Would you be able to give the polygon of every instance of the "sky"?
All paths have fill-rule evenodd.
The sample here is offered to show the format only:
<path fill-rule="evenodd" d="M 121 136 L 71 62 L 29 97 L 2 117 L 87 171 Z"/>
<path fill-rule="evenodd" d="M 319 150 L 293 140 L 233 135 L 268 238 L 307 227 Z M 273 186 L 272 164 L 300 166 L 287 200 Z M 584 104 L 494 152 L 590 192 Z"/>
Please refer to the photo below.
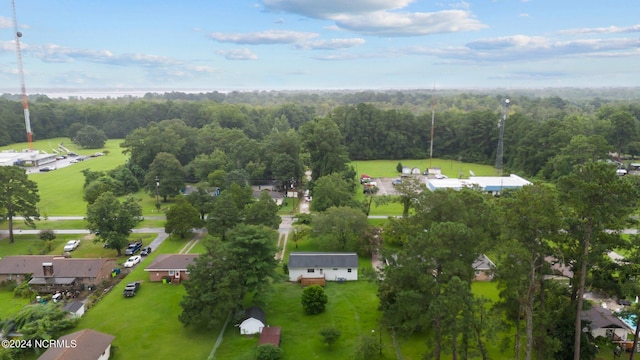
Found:
<path fill-rule="evenodd" d="M 429 89 L 433 88 L 462 89 L 640 86 L 640 0 L 470 0 L 466 1 L 384 0 L 108 0 L 14 0 L 27 93 L 170 91 L 335 90 Z M 0 0 L 0 92 L 21 93 L 11 0 Z"/>

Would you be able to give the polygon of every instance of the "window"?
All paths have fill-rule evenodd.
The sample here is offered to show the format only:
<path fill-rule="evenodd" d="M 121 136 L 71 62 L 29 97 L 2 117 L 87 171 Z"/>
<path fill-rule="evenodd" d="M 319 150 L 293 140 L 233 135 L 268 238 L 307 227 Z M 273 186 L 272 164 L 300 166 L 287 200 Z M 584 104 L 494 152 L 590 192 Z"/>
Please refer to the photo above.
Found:
<path fill-rule="evenodd" d="M 333 271 L 337 271 L 339 269 L 337 268 L 333 268 Z"/>
<path fill-rule="evenodd" d="M 169 276 L 173 276 L 175 274 L 175 270 L 169 270 L 168 273 Z"/>
<path fill-rule="evenodd" d="M 314 273 L 315 271 L 315 269 L 307 269 L 307 273 Z"/>
<path fill-rule="evenodd" d="M 350 269 L 349 267 L 347 270 L 348 273 L 351 273 L 352 271 L 351 267 Z"/>
<path fill-rule="evenodd" d="M 189 270 L 185 270 L 184 273 L 188 275 L 189 273 L 190 275 L 190 271 Z"/>
<path fill-rule="evenodd" d="M 323 269 L 319 269 L 319 273 L 322 274 L 323 274 Z"/>

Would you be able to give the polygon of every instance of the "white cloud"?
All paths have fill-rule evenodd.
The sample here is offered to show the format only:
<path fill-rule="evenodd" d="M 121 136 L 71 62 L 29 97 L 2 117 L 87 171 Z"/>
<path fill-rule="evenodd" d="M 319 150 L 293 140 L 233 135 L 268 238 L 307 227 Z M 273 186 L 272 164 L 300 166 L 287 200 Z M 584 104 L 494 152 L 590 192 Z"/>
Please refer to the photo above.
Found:
<path fill-rule="evenodd" d="M 574 35 L 597 34 L 624 33 L 629 33 L 640 32 L 640 24 L 635 25 L 622 27 L 615 26 L 592 28 L 587 28 L 571 29 L 563 30 L 558 32 L 559 34 L 568 35 Z"/>
<path fill-rule="evenodd" d="M 308 41 L 297 44 L 296 47 L 305 49 L 320 50 L 332 50 L 350 48 L 356 47 L 364 44 L 366 40 L 359 38 L 348 38 L 344 39 L 340 39 L 320 40 Z"/>
<path fill-rule="evenodd" d="M 302 15 L 307 17 L 334 21 L 337 28 L 374 36 L 419 36 L 440 33 L 446 33 L 477 30 L 487 27 L 468 12 L 469 4 L 464 1 L 450 5 L 455 9 L 433 12 L 413 12 L 399 11 L 411 4 L 414 0 L 353 0 L 349 1 L 339 0 L 313 1 L 305 0 L 261 0 L 267 9 L 273 11 L 282 11 Z"/>
<path fill-rule="evenodd" d="M 358 16 L 346 15 L 336 16 L 334 19 L 338 27 L 364 34 L 384 36 L 409 36 L 426 35 L 440 33 L 449 33 L 482 29 L 487 26 L 472 17 L 470 13 L 462 10 L 447 10 L 443 11 L 428 13 L 423 12 L 407 13 L 394 13 L 381 11 Z"/>
<path fill-rule="evenodd" d="M 321 0 L 316 1 L 302 0 L 261 0 L 267 10 L 276 11 L 280 11 L 303 15 L 312 18 L 326 19 L 341 14 L 365 14 L 377 11 L 399 9 L 403 8 L 415 1 L 413 0 L 351 0 L 347 1 L 343 0 Z"/>
<path fill-rule="evenodd" d="M 247 33 L 223 33 L 217 32 L 209 34 L 209 37 L 219 42 L 253 45 L 268 44 L 291 44 L 307 40 L 318 36 L 317 33 L 291 31 L 283 30 L 267 30 L 267 31 Z"/>
<path fill-rule="evenodd" d="M 6 17 L 0 16 L 0 28 L 9 28 L 13 26 L 13 22 L 11 19 Z"/>
<path fill-rule="evenodd" d="M 628 38 L 604 39 L 580 39 L 565 41 L 557 41 L 542 37 L 532 37 L 521 35 L 486 39 L 471 42 L 462 47 L 451 47 L 438 49 L 421 47 L 415 47 L 399 50 L 406 54 L 418 54 L 432 56 L 442 59 L 453 60 L 457 62 L 472 63 L 507 62 L 515 62 L 543 60 L 577 56 L 593 57 L 612 56 L 622 57 L 637 54 L 638 40 Z"/>
<path fill-rule="evenodd" d="M 229 60 L 257 60 L 258 56 L 250 51 L 249 49 L 243 48 L 242 49 L 220 50 L 216 51 L 217 54 L 222 56 Z"/>

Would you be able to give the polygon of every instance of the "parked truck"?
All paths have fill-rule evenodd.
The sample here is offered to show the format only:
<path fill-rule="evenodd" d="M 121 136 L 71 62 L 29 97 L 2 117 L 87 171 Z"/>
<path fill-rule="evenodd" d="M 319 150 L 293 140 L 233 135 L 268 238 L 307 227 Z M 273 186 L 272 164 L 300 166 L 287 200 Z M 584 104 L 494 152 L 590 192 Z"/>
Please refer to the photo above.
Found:
<path fill-rule="evenodd" d="M 139 241 L 132 242 L 131 241 L 125 251 L 125 255 L 133 255 L 140 251 L 142 247 L 142 240 L 137 240 Z"/>

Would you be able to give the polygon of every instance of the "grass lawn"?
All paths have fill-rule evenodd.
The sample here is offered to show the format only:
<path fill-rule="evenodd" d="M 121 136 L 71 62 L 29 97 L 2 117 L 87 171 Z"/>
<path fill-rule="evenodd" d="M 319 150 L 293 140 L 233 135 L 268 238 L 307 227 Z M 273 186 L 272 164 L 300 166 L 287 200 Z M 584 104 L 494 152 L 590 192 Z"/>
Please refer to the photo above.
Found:
<path fill-rule="evenodd" d="M 116 251 L 111 249 L 104 249 L 102 243 L 93 243 L 93 235 L 71 234 L 58 234 L 56 239 L 52 240 L 53 245 L 50 251 L 44 251 L 44 242 L 38 238 L 38 235 L 15 235 L 15 244 L 10 244 L 8 236 L 0 239 L 0 253 L 2 256 L 15 255 L 62 255 L 64 252 L 63 248 L 67 241 L 73 239 L 80 239 L 81 243 L 79 247 L 72 252 L 72 257 L 79 258 L 116 257 Z M 130 240 L 135 240 L 142 239 L 145 245 L 149 244 L 157 235 L 154 233 L 136 233 L 130 235 Z"/>
<path fill-rule="evenodd" d="M 116 360 L 153 358 L 158 359 L 206 359 L 220 330 L 185 329 L 178 320 L 181 309 L 179 304 L 185 293 L 184 287 L 149 282 L 144 267 L 150 264 L 157 255 L 164 253 L 176 253 L 186 244 L 186 240 L 169 237 L 166 241 L 140 264 L 94 306 L 90 308 L 73 331 L 89 328 L 117 336 L 113 344 L 116 348 L 112 358 Z M 137 280 L 142 282 L 138 295 L 131 298 L 123 298 L 122 293 L 126 283 Z"/>
<path fill-rule="evenodd" d="M 18 312 L 21 308 L 29 303 L 29 299 L 21 298 L 17 298 L 13 296 L 13 292 L 4 287 L 0 287 L 0 304 L 3 304 L 0 307 L 0 320 L 5 319 L 5 318 Z"/>
<path fill-rule="evenodd" d="M 69 219 L 53 220 L 43 220 L 35 221 L 36 229 L 42 230 L 43 229 L 63 230 L 83 229 L 87 229 L 87 222 L 84 220 L 73 220 Z M 162 228 L 165 226 L 166 220 L 164 219 L 145 219 L 135 227 L 138 228 Z M 14 230 L 21 229 L 29 229 L 21 220 L 16 220 L 14 223 Z M 8 230 L 8 224 L 7 221 L 0 223 L 0 229 L 4 230 Z"/>
<path fill-rule="evenodd" d="M 398 173 L 396 169 L 398 162 L 402 162 L 403 166 L 415 167 L 419 167 L 422 172 L 429 167 L 430 159 L 422 159 L 418 160 L 380 160 L 358 161 L 350 162 L 356 171 L 358 179 L 361 174 L 366 174 L 372 177 L 397 177 Z M 458 178 L 460 175 L 464 178 L 468 178 L 471 170 L 476 176 L 496 176 L 497 174 L 494 168 L 489 165 L 483 165 L 454 161 L 456 160 L 432 159 L 432 167 L 440 167 L 443 174 L 451 178 Z"/>
<path fill-rule="evenodd" d="M 358 281 L 341 284 L 328 282 L 325 290 L 329 300 L 325 312 L 318 315 L 305 315 L 300 302 L 302 290 L 299 284 L 284 282 L 274 284 L 272 290 L 261 297 L 269 326 L 282 326 L 282 348 L 284 352 L 284 359 L 352 359 L 359 336 L 372 336 L 371 330 L 377 330 L 377 320 L 380 316 L 377 307 L 378 301 L 376 295 L 375 285 L 364 281 Z M 247 360 L 254 359 L 258 336 L 242 336 L 237 327 L 228 327 L 222 345 L 216 354 L 216 359 L 228 359 Z M 343 333 L 332 351 L 322 341 L 319 330 L 326 327 L 336 327 Z M 383 340 L 385 347 L 386 358 L 392 359 L 393 352 L 390 339 L 385 333 Z"/>

